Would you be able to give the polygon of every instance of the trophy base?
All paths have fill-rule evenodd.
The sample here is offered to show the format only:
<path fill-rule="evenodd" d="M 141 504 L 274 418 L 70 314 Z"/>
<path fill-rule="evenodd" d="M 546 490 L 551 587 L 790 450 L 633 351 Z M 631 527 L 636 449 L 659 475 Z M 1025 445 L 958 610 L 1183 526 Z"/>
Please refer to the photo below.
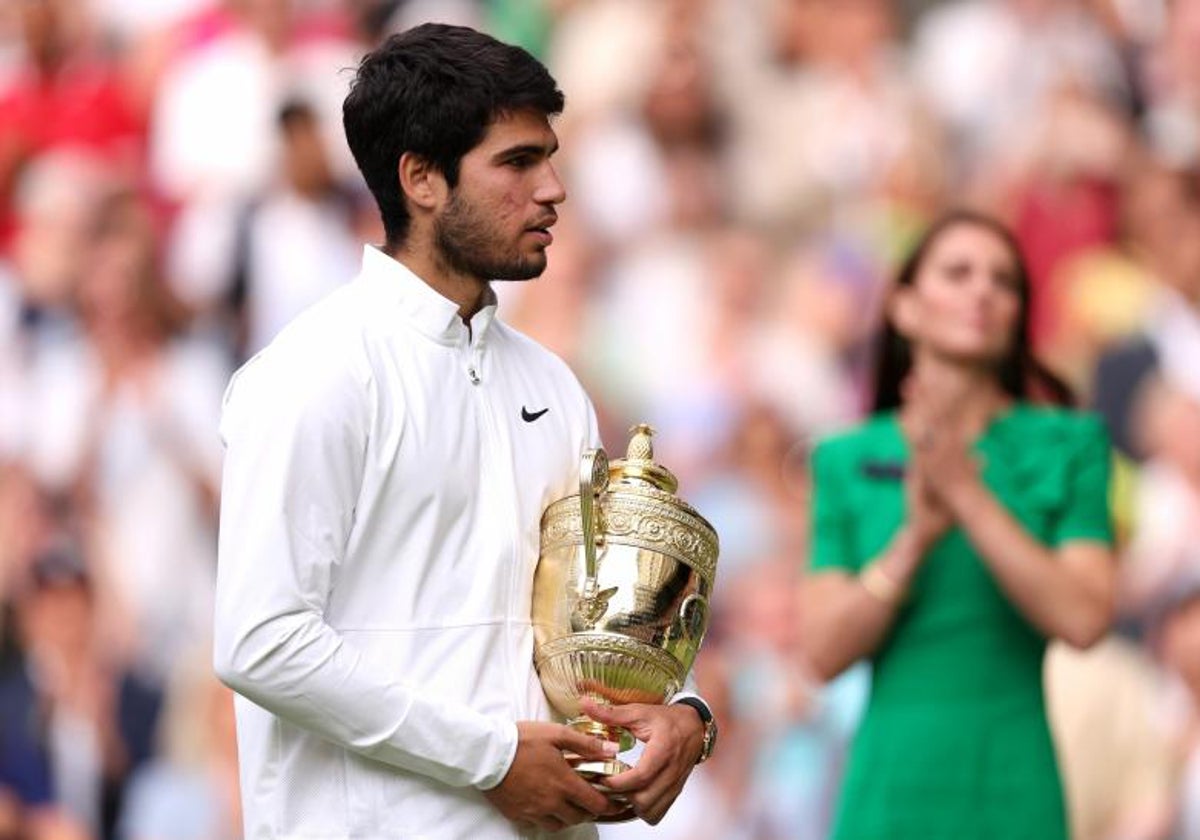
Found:
<path fill-rule="evenodd" d="M 595 818 L 597 823 L 619 823 L 634 820 L 637 816 L 632 807 L 622 795 L 612 792 L 601 780 L 605 777 L 629 770 L 631 766 L 618 759 L 598 760 L 585 760 L 568 753 L 568 761 L 577 774 L 599 791 L 603 793 L 614 802 L 625 806 L 620 812 Z"/>
<path fill-rule="evenodd" d="M 615 814 L 596 818 L 597 823 L 617 823 L 630 821 L 637 817 L 633 809 L 620 794 L 615 794 L 602 783 L 603 778 L 630 770 L 632 766 L 617 758 L 598 760 L 584 759 L 569 752 L 566 757 L 569 763 L 577 773 L 596 789 L 604 793 L 615 802 L 627 804 L 623 810 Z M 619 751 L 623 752 L 633 747 L 635 740 L 629 731 L 620 726 L 602 724 L 585 716 L 579 716 L 569 721 L 568 725 L 577 731 L 603 740 L 618 743 Z"/>

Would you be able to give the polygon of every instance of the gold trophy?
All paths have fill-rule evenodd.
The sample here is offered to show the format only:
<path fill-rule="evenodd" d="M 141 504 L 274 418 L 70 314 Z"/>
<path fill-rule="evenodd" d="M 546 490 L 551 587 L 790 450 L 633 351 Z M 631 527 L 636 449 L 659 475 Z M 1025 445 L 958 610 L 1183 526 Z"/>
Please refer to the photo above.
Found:
<path fill-rule="evenodd" d="M 607 726 L 580 714 L 580 698 L 588 697 L 601 704 L 664 703 L 681 688 L 705 635 L 719 547 L 717 533 L 706 520 L 678 496 L 676 476 L 654 461 L 650 426 L 636 425 L 625 458 L 609 465 L 604 449 L 587 450 L 582 457 L 579 494 L 552 502 L 542 517 L 540 560 L 535 574 L 532 614 L 535 635 L 534 662 L 549 704 L 576 729 L 620 744 L 622 752 L 634 744 L 633 736 L 621 727 Z M 575 770 L 592 782 L 630 767 L 620 760 L 586 761 L 574 758 Z"/>

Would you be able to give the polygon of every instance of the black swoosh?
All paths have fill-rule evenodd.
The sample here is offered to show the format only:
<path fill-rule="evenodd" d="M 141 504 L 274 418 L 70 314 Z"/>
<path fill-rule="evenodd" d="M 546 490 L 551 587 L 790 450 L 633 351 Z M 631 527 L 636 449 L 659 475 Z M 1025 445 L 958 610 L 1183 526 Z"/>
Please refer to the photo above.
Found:
<path fill-rule="evenodd" d="M 548 412 L 548 407 L 536 412 L 529 412 L 523 405 L 521 412 L 522 419 L 528 423 L 532 423 Z"/>

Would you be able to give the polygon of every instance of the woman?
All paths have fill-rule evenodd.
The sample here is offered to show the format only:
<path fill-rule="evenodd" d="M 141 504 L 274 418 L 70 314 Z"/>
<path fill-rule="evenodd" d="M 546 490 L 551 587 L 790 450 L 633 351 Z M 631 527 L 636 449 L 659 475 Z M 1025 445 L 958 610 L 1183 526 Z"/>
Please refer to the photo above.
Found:
<path fill-rule="evenodd" d="M 813 457 L 815 492 L 811 570 L 804 584 L 805 645 L 817 670 L 829 678 L 864 656 L 874 662 L 871 696 L 845 776 L 835 835 L 837 839 L 1067 838 L 1063 798 L 1044 706 L 1040 669 L 1047 639 L 1056 637 L 1082 648 L 1103 637 L 1113 616 L 1115 575 L 1107 508 L 1109 448 L 1099 420 L 1033 401 L 1066 402 L 1067 390 L 1035 363 L 1028 348 L 1029 280 L 1014 241 L 1005 229 L 987 217 L 959 210 L 934 224 L 905 265 L 888 300 L 872 415 L 860 428 L 820 444 Z"/>

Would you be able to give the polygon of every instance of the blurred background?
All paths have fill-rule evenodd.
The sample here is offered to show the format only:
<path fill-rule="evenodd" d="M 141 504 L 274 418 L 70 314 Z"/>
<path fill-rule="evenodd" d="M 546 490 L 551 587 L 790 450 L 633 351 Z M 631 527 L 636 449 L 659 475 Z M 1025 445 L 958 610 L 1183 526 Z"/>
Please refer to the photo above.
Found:
<path fill-rule="evenodd" d="M 721 744 L 660 827 L 624 826 L 606 836 L 757 840 L 824 838 L 869 675 L 862 667 L 822 686 L 799 655 L 796 586 L 805 565 L 809 450 L 814 439 L 861 418 L 873 329 L 889 276 L 921 227 L 944 207 L 965 204 L 993 213 L 1014 228 L 1034 271 L 1036 349 L 1108 421 L 1119 450 L 1113 505 L 1122 541 L 1121 622 L 1111 638 L 1086 654 L 1053 648 L 1045 673 L 1076 838 L 1200 838 L 1200 0 L 7 0 L 0 3 L 0 838 L 232 840 L 241 836 L 230 696 L 211 676 L 208 648 L 221 451 L 215 428 L 227 376 L 302 309 L 355 274 L 364 242 L 380 242 L 383 232 L 341 135 L 340 105 L 358 58 L 385 36 L 429 19 L 472 25 L 524 46 L 548 64 L 567 96 L 558 164 L 569 193 L 543 278 L 498 286 L 503 316 L 568 360 L 595 398 L 608 450 L 622 452 L 633 421 L 656 425 L 659 457 L 680 475 L 682 493 L 716 525 L 723 543 L 713 625 L 696 673 L 722 724 Z"/>

